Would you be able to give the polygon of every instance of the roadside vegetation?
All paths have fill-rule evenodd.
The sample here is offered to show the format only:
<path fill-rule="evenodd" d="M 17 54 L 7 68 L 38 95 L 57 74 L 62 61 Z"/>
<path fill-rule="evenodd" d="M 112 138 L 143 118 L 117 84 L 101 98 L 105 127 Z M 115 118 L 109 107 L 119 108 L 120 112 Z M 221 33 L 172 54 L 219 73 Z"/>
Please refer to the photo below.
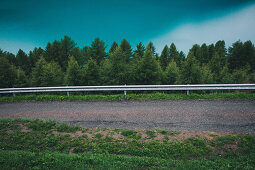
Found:
<path fill-rule="evenodd" d="M 149 168 L 160 169 L 255 169 L 255 136 L 246 134 L 217 133 L 213 132 L 198 132 L 180 131 L 160 129 L 147 130 L 139 129 L 123 129 L 95 128 L 89 129 L 49 120 L 9 119 L 0 119 L 0 165 L 1 169 L 80 169 L 88 168 L 103 169 L 145 169 Z"/>
<path fill-rule="evenodd" d="M 218 93 L 204 94 L 192 93 L 189 95 L 183 94 L 176 94 L 160 93 L 138 94 L 128 94 L 125 96 L 122 94 L 105 95 L 101 94 L 91 94 L 77 95 L 73 95 L 70 92 L 70 96 L 65 95 L 35 94 L 29 95 L 25 95 L 21 94 L 14 97 L 10 95 L 2 96 L 0 96 L 0 102 L 12 102 L 33 101 L 77 101 L 75 100 L 82 101 L 88 101 L 105 100 L 112 101 L 133 100 L 182 100 L 203 99 L 212 99 L 210 100 L 219 99 L 249 99 L 254 100 L 255 98 L 255 93 Z"/>
<path fill-rule="evenodd" d="M 124 85 L 129 85 L 180 84 L 228 84 L 255 83 L 255 49 L 254 44 L 250 41 L 243 42 L 239 41 L 234 42 L 230 47 L 227 47 L 224 40 L 220 40 L 213 44 L 207 44 L 203 43 L 202 45 L 194 44 L 186 54 L 178 49 L 174 43 L 166 44 L 162 51 L 158 53 L 152 41 L 145 45 L 140 42 L 134 47 L 124 38 L 119 44 L 115 42 L 111 45 L 106 43 L 99 38 L 95 38 L 89 45 L 82 48 L 78 47 L 76 42 L 66 35 L 61 40 L 57 40 L 50 42 L 44 47 L 35 48 L 26 54 L 21 48 L 16 55 L 0 49 L 0 88 L 17 87 L 42 87 L 65 86 L 81 86 Z"/>

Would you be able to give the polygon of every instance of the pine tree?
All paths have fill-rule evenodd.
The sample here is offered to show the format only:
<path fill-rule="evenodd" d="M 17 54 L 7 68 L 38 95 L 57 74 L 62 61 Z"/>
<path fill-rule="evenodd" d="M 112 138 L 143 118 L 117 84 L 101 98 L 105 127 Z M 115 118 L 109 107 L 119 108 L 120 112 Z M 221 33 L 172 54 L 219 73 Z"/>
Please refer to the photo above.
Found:
<path fill-rule="evenodd" d="M 2 88 L 13 87 L 15 82 L 16 76 L 16 70 L 14 66 L 10 64 L 8 60 L 6 58 L 2 57 L 0 57 L 0 87 Z"/>
<path fill-rule="evenodd" d="M 120 47 L 125 54 L 123 57 L 125 58 L 125 62 L 128 63 L 132 57 L 133 56 L 132 51 L 131 45 L 129 43 L 126 39 L 123 39 L 120 44 Z"/>
<path fill-rule="evenodd" d="M 22 69 L 18 68 L 17 71 L 17 75 L 15 80 L 15 84 L 14 87 L 27 87 L 29 86 L 29 82 L 27 77 L 25 73 Z"/>
<path fill-rule="evenodd" d="M 244 68 L 242 67 L 246 66 L 247 62 L 247 58 L 245 56 L 245 52 L 243 47 L 243 43 L 240 41 L 236 41 L 238 42 L 233 43 L 232 47 L 229 48 L 229 58 L 228 56 L 229 68 L 232 73 L 234 70 L 238 70 Z"/>
<path fill-rule="evenodd" d="M 187 58 L 183 64 L 181 76 L 181 80 L 183 84 L 199 84 L 202 82 L 201 67 L 200 69 L 199 63 L 196 59 L 193 53 L 193 52 L 190 51 Z"/>
<path fill-rule="evenodd" d="M 16 67 L 20 67 L 21 69 L 25 71 L 26 74 L 30 73 L 29 72 L 29 62 L 28 57 L 26 53 L 20 49 L 19 50 L 16 56 Z"/>
<path fill-rule="evenodd" d="M 151 41 L 147 44 L 146 49 L 147 50 L 151 50 L 153 55 L 155 56 L 156 54 L 156 50 L 155 52 L 156 49 L 153 43 Z"/>
<path fill-rule="evenodd" d="M 168 57 L 169 59 L 168 52 L 168 47 L 166 44 L 162 51 L 161 55 L 159 59 L 160 65 L 163 71 L 165 71 L 168 64 Z"/>
<path fill-rule="evenodd" d="M 103 60 L 103 61 L 99 69 L 100 83 L 100 85 L 111 85 L 112 81 L 112 74 L 111 70 L 112 66 L 110 59 L 107 59 Z M 111 54 L 112 56 L 112 53 Z"/>
<path fill-rule="evenodd" d="M 171 61 L 167 67 L 165 72 L 164 73 L 164 80 L 162 81 L 164 85 L 165 84 L 171 85 L 175 84 L 179 84 L 180 82 L 180 72 L 179 68 L 174 60 L 171 60 Z"/>
<path fill-rule="evenodd" d="M 141 43 L 137 44 L 136 49 L 134 52 L 134 59 L 136 60 L 140 60 L 144 54 L 145 50 L 145 49 L 144 45 L 140 42 Z"/>
<path fill-rule="evenodd" d="M 205 64 L 206 65 L 202 65 L 201 68 L 201 83 L 206 84 L 211 84 L 215 82 L 214 80 L 214 76 L 209 67 Z"/>
<path fill-rule="evenodd" d="M 43 57 L 40 57 L 40 58 L 33 69 L 32 74 L 32 85 L 35 86 L 47 87 L 48 86 L 61 86 L 63 82 L 63 74 L 61 68 L 58 63 L 54 62 L 47 63 Z"/>
<path fill-rule="evenodd" d="M 117 42 L 115 41 L 114 41 L 109 51 L 109 53 L 111 53 L 115 51 L 118 46 Z"/>
<path fill-rule="evenodd" d="M 44 67 L 45 72 L 43 72 L 43 80 L 45 84 L 43 85 L 46 86 L 61 86 L 63 83 L 63 73 L 61 69 L 61 68 L 58 63 L 54 62 L 49 62 L 51 63 L 47 63 Z"/>
<path fill-rule="evenodd" d="M 209 62 L 210 61 L 209 56 L 208 48 L 206 44 L 204 44 L 206 43 L 202 44 L 201 49 L 201 56 L 202 54 L 201 61 L 199 61 L 203 64 L 205 64 Z"/>
<path fill-rule="evenodd" d="M 147 48 L 143 56 L 141 61 L 138 64 L 136 70 L 134 70 L 135 74 L 135 83 L 138 84 L 158 84 L 160 83 L 161 75 L 160 76 L 161 71 L 158 63 L 156 60 L 155 55 L 154 57 L 153 52 L 151 49 Z"/>
<path fill-rule="evenodd" d="M 87 61 L 91 58 L 99 65 L 103 60 L 106 56 L 105 48 L 106 50 L 105 43 L 103 41 L 98 38 L 95 38 L 88 50 L 88 56 Z"/>
<path fill-rule="evenodd" d="M 73 55 L 76 61 L 77 61 L 79 66 L 83 66 L 85 63 L 85 58 L 83 54 L 83 51 L 78 48 L 79 47 L 74 47 L 71 52 L 70 54 L 72 57 Z"/>
<path fill-rule="evenodd" d="M 179 68 L 181 64 L 181 59 L 182 61 L 180 54 L 179 56 L 179 52 L 178 52 L 174 43 L 171 43 L 169 50 L 169 55 L 168 62 L 169 62 L 173 59 L 176 63 Z"/>
<path fill-rule="evenodd" d="M 113 85 L 121 85 L 128 84 L 129 82 L 130 77 L 129 70 L 129 66 L 126 62 L 126 57 L 124 56 L 128 55 L 122 49 L 120 45 L 111 55 L 109 60 L 110 64 L 110 73 L 109 77 L 110 81 L 109 83 Z"/>
<path fill-rule="evenodd" d="M 82 84 L 82 71 L 78 63 L 75 59 L 74 56 L 71 56 L 69 60 L 67 70 L 66 72 L 64 81 L 65 85 L 72 86 L 77 86 Z"/>
<path fill-rule="evenodd" d="M 92 86 L 98 85 L 100 84 L 99 77 L 100 79 L 99 74 L 99 68 L 95 61 L 91 59 L 90 59 L 85 66 L 84 82 L 83 84 L 85 85 Z"/>
<path fill-rule="evenodd" d="M 197 44 L 195 44 L 195 46 L 194 44 L 190 50 L 190 52 L 192 52 L 194 56 L 199 63 L 201 63 L 202 58 L 202 54 L 201 47 Z"/>
<path fill-rule="evenodd" d="M 44 75 L 47 70 L 46 71 L 45 67 L 47 64 L 47 63 L 44 58 L 44 57 L 41 56 L 40 58 L 35 65 L 35 66 L 32 70 L 32 86 L 38 87 L 41 86 L 46 86 Z"/>
<path fill-rule="evenodd" d="M 55 40 L 52 44 L 49 43 L 47 44 L 44 56 L 45 59 L 48 63 L 53 62 L 57 62 L 59 64 L 63 71 L 65 71 L 67 67 L 67 62 L 68 60 L 66 59 L 65 52 L 63 46 L 61 42 Z"/>
<path fill-rule="evenodd" d="M 28 55 L 30 65 L 29 68 L 29 73 L 31 74 L 33 66 L 34 68 L 36 63 L 39 59 L 41 58 L 39 57 L 44 55 L 44 51 L 43 49 L 39 47 L 40 48 L 34 48 L 32 52 L 31 50 L 29 53 L 29 57 Z"/>

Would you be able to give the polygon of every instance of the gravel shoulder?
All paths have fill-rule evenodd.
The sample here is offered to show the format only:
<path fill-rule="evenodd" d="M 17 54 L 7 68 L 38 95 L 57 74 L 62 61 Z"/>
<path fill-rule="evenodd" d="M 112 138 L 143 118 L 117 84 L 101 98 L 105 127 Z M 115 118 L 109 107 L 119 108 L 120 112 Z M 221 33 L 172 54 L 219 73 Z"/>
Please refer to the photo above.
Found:
<path fill-rule="evenodd" d="M 38 102 L 0 103 L 0 118 L 11 118 L 50 119 L 54 119 L 59 122 L 65 122 L 90 128 L 100 127 L 119 128 L 144 129 L 151 129 L 158 128 L 174 130 L 203 131 L 228 132 L 237 133 L 246 133 L 255 134 L 255 100 L 181 100 L 177 101 L 169 100 L 158 100 L 156 101 L 89 101 L 55 102 Z"/>

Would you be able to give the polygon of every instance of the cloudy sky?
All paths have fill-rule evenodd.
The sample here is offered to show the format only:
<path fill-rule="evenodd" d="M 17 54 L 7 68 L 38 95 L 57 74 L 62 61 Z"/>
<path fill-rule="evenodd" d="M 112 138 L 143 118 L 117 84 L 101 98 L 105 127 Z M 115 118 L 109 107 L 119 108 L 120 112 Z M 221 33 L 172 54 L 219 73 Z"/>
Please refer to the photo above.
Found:
<path fill-rule="evenodd" d="M 145 44 L 151 40 L 155 45 L 159 54 L 165 44 L 170 45 L 173 41 L 179 50 L 183 50 L 186 54 L 193 44 L 214 43 L 219 40 L 226 40 L 227 47 L 237 40 L 245 41 L 250 40 L 255 43 L 255 0 L 177 0 L 179 1 L 166 0 L 74 0 L 0 0 L 0 48 L 5 51 L 16 53 L 18 49 L 22 49 L 27 52 L 35 47 L 45 47 L 47 43 L 56 39 L 59 40 L 65 35 L 70 36 L 77 44 L 80 48 L 91 43 L 95 37 L 100 37 L 109 47 L 113 41 L 119 42 L 125 37 L 133 47 L 141 41 Z"/>

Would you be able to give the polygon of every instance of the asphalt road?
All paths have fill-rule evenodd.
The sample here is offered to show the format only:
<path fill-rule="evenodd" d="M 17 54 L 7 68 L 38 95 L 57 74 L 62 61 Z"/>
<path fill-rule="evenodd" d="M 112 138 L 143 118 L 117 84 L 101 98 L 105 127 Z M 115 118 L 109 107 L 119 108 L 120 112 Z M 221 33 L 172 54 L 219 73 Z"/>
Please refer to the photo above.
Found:
<path fill-rule="evenodd" d="M 246 133 L 255 134 L 255 100 L 182 100 L 180 101 L 96 101 L 54 102 L 32 102 L 10 103 L 0 103 L 0 118 L 14 118 L 19 117 L 36 119 L 34 118 L 53 119 L 60 122 L 67 122 L 85 127 L 98 127 L 121 128 L 136 128 L 148 129 L 159 128 L 177 130 L 208 131 L 223 132 Z"/>

